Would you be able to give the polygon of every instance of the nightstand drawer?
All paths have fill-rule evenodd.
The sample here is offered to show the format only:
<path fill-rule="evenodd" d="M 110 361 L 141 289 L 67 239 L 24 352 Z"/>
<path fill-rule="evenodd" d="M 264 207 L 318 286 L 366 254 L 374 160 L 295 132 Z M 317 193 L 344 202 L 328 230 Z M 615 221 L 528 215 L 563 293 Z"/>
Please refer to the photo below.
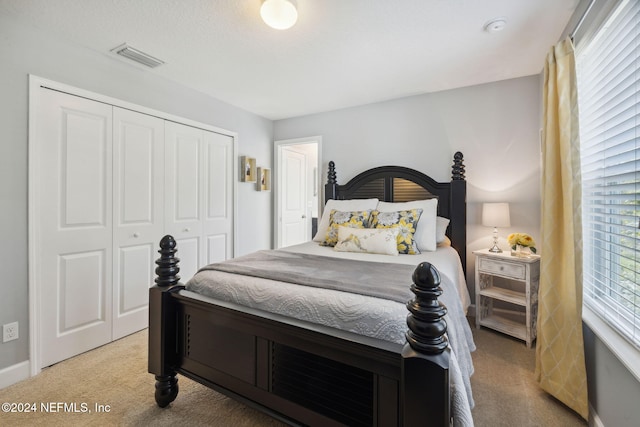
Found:
<path fill-rule="evenodd" d="M 479 263 L 478 268 L 479 272 L 485 272 L 499 275 L 521 280 L 526 280 L 526 265 L 513 263 L 482 257 L 478 259 Z"/>

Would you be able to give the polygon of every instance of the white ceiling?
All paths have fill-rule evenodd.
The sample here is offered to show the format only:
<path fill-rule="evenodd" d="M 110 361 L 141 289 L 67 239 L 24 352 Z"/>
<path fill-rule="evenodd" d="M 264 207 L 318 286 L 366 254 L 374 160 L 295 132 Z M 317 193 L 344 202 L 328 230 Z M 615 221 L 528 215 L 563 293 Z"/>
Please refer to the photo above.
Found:
<path fill-rule="evenodd" d="M 541 73 L 546 52 L 557 42 L 579 0 L 296 0 L 300 18 L 295 26 L 285 31 L 271 29 L 264 24 L 259 15 L 261 0 L 0 0 L 0 14 L 7 14 L 18 22 L 58 34 L 74 43 L 111 56 L 117 61 L 127 61 L 110 52 L 114 47 L 126 43 L 166 62 L 158 68 L 145 70 L 198 90 L 233 105 L 274 120 L 448 89 Z M 508 24 L 502 32 L 491 34 L 483 31 L 484 24 L 496 18 L 505 18 Z"/>

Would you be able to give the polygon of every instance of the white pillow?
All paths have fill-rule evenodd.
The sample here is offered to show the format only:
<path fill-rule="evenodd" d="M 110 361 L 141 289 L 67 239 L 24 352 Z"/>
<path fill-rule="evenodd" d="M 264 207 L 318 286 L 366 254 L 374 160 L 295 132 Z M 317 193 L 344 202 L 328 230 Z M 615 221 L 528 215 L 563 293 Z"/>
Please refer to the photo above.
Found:
<path fill-rule="evenodd" d="M 447 240 L 446 234 L 446 230 L 450 222 L 450 220 L 446 218 L 438 216 L 436 219 L 436 242 L 438 245 L 444 241 L 446 238 Z"/>
<path fill-rule="evenodd" d="M 393 203 L 380 201 L 377 206 L 377 210 L 381 212 L 389 212 L 413 209 L 424 209 L 418 222 L 414 238 L 420 251 L 435 251 L 437 247 L 436 236 L 436 223 L 438 198 L 432 198 L 432 199 L 398 203 Z"/>
<path fill-rule="evenodd" d="M 326 204 L 320 221 L 318 224 L 317 232 L 312 241 L 319 242 L 324 241 L 330 225 L 330 214 L 332 210 L 343 211 L 366 211 L 375 209 L 378 203 L 378 198 L 373 198 L 371 199 L 362 199 L 336 200 L 330 199 Z"/>
<path fill-rule="evenodd" d="M 385 228 L 378 229 L 368 228 L 359 229 L 342 226 L 338 226 L 338 242 L 333 249 L 340 252 L 359 252 L 391 255 L 398 256 L 397 241 L 399 227 Z"/>

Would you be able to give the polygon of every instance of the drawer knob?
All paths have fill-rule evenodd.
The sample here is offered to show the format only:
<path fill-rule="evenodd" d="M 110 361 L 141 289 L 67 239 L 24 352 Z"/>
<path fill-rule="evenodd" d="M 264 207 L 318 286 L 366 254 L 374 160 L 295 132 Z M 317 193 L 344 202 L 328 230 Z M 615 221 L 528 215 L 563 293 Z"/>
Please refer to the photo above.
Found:
<path fill-rule="evenodd" d="M 503 271 L 504 270 L 504 266 L 500 266 L 500 270 Z"/>

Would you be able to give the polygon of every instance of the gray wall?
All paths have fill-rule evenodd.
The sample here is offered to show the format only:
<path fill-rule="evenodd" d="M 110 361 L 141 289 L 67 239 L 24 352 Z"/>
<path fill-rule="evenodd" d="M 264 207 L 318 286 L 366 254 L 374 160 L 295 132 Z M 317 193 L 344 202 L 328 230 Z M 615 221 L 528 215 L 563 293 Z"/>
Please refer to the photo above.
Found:
<path fill-rule="evenodd" d="M 256 157 L 259 166 L 272 167 L 273 122 L 171 82 L 163 78 L 105 54 L 96 53 L 41 32 L 27 23 L 11 21 L 0 15 L 0 126 L 3 135 L 0 145 L 0 219 L 2 282 L 0 286 L 0 325 L 19 320 L 20 328 L 20 340 L 0 344 L 0 369 L 28 360 L 28 329 L 27 190 L 28 169 L 27 164 L 28 74 L 32 74 L 228 130 L 238 132 L 238 154 Z M 254 184 L 238 183 L 238 246 L 235 253 L 241 254 L 272 247 L 271 192 L 256 192 Z"/>
<path fill-rule="evenodd" d="M 589 401 L 604 426 L 611 427 L 637 427 L 640 423 L 640 383 L 611 351 L 585 323 L 583 323 Z"/>
<path fill-rule="evenodd" d="M 357 107 L 278 121 L 274 125 L 275 140 L 318 135 L 323 136 L 323 167 L 322 180 L 326 180 L 326 164 L 331 160 L 335 161 L 339 183 L 345 183 L 360 171 L 384 164 L 406 166 L 423 171 L 439 181 L 450 180 L 453 152 L 460 151 L 464 152 L 468 185 L 468 286 L 473 299 L 474 293 L 473 269 L 476 261 L 470 251 L 490 247 L 492 229 L 481 226 L 481 206 L 484 201 L 504 201 L 510 203 L 512 228 L 499 230 L 502 248 L 507 248 L 505 236 L 514 231 L 528 232 L 537 240 L 539 233 L 540 213 L 540 170 L 539 119 L 541 107 L 539 75 L 404 98 Z"/>

